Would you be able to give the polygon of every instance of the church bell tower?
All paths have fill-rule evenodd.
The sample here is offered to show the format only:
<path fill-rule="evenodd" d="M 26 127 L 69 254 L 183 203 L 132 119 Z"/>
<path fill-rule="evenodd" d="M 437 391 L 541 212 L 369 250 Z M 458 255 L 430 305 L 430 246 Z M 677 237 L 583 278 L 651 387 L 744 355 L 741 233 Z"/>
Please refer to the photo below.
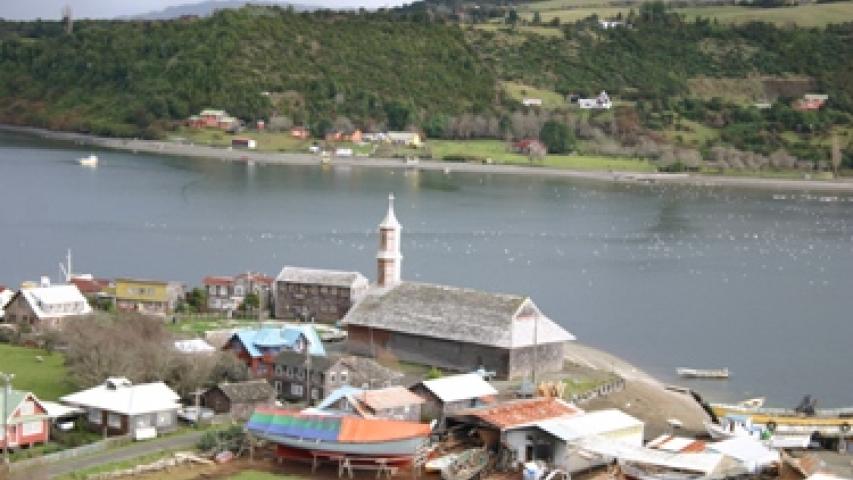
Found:
<path fill-rule="evenodd" d="M 402 257 L 400 251 L 400 233 L 402 228 L 395 215 L 394 210 L 394 196 L 392 192 L 389 196 L 389 204 L 387 214 L 379 226 L 379 250 L 377 254 L 377 284 L 381 287 L 393 287 L 401 281 L 401 265 Z"/>

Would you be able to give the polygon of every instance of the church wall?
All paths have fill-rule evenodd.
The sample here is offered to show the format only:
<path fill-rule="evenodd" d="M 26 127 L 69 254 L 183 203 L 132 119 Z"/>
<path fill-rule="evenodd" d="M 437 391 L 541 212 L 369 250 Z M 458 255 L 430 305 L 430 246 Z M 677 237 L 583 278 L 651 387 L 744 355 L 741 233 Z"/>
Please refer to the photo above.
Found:
<path fill-rule="evenodd" d="M 554 343 L 542 344 L 537 346 L 535 356 L 533 346 L 515 349 L 511 351 L 509 365 L 510 377 L 514 378 L 523 377 L 532 373 L 535 362 L 537 373 L 541 373 L 556 372 L 562 370 L 565 356 L 564 342 Z"/>

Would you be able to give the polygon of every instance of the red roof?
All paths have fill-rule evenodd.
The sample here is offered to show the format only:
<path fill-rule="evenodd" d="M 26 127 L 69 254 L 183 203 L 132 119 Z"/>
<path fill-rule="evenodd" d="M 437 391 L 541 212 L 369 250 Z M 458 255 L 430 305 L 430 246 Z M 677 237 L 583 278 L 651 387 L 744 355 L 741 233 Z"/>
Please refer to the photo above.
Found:
<path fill-rule="evenodd" d="M 239 274 L 236 278 L 245 278 L 249 280 L 257 283 L 261 283 L 271 285 L 275 281 L 272 277 L 259 273 L 253 273 L 252 272 L 248 273 Z"/>
<path fill-rule="evenodd" d="M 83 295 L 103 292 L 108 286 L 109 288 L 110 281 L 106 279 L 73 278 L 69 281 L 78 288 Z"/>
<path fill-rule="evenodd" d="M 494 406 L 464 410 L 459 415 L 473 416 L 488 424 L 504 429 L 516 426 L 523 425 L 554 418 L 582 413 L 580 409 L 568 403 L 556 398 L 535 398 L 502 403 Z"/>
<path fill-rule="evenodd" d="M 4 285 L 0 285 L 0 292 L 2 292 L 7 289 Z"/>
<path fill-rule="evenodd" d="M 227 286 L 232 285 L 234 281 L 233 277 L 227 276 L 208 276 L 203 278 L 203 284 L 206 286 Z"/>

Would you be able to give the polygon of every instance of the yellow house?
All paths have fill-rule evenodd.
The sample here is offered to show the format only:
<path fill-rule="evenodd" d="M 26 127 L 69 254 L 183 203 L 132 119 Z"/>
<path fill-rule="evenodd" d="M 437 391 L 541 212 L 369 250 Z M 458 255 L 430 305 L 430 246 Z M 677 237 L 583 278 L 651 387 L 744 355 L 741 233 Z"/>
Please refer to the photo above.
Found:
<path fill-rule="evenodd" d="M 115 281 L 115 296 L 116 306 L 119 311 L 130 312 L 137 312 L 147 314 L 158 314 L 163 315 L 173 311 L 182 292 L 182 287 L 179 283 L 154 280 L 120 278 Z"/>
<path fill-rule="evenodd" d="M 419 148 L 422 144 L 422 138 L 418 133 L 410 132 L 389 132 L 386 134 L 389 142 L 395 144 L 409 146 Z"/>

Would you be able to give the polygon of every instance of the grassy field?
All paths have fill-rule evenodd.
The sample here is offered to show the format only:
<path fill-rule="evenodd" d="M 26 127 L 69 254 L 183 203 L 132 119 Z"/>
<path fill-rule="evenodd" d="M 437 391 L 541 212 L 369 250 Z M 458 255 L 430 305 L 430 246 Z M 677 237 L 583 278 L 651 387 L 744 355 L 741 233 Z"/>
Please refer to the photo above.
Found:
<path fill-rule="evenodd" d="M 688 19 L 693 19 L 698 17 L 715 18 L 724 23 L 740 24 L 756 21 L 771 22 L 779 25 L 794 24 L 804 27 L 824 26 L 831 23 L 840 23 L 853 21 L 853 1 L 835 3 L 799 5 L 794 7 L 774 8 L 758 8 L 734 6 L 699 6 L 673 9 Z M 521 16 L 530 22 L 534 11 L 539 11 L 543 22 L 547 22 L 554 18 L 559 18 L 561 23 L 572 22 L 597 14 L 601 17 L 612 17 L 620 13 L 626 15 L 632 8 L 636 11 L 638 7 L 617 7 L 601 2 L 596 5 L 578 0 L 548 0 L 527 5 Z"/>
<path fill-rule="evenodd" d="M 59 353 L 49 354 L 43 350 L 0 344 L 0 371 L 16 374 L 12 385 L 16 390 L 30 391 L 40 398 L 46 400 L 54 400 L 73 391 L 73 385 L 70 381 L 64 365 L 64 357 Z M 38 356 L 43 358 L 42 362 L 37 361 Z"/>
<path fill-rule="evenodd" d="M 527 156 L 508 151 L 506 143 L 498 140 L 468 140 L 464 141 L 446 140 L 431 140 L 427 143 L 434 159 L 442 159 L 448 156 L 462 156 L 477 160 L 491 159 L 493 163 L 504 164 L 531 165 Z M 590 171 L 635 171 L 640 172 L 655 171 L 654 166 L 643 160 L 621 157 L 594 156 L 580 155 L 547 155 L 544 162 L 538 162 L 534 165 L 548 167 Z"/>
<path fill-rule="evenodd" d="M 542 107 L 546 109 L 560 108 L 566 106 L 565 98 L 560 94 L 551 90 L 547 90 L 541 89 L 520 83 L 508 81 L 503 81 L 501 86 L 511 98 L 520 102 L 525 98 L 538 98 L 542 100 Z"/>
<path fill-rule="evenodd" d="M 215 129 L 202 129 L 182 128 L 170 137 L 174 140 L 181 139 L 197 144 L 225 147 L 230 146 L 231 140 L 236 137 L 250 138 L 257 141 L 257 151 L 276 152 L 298 152 L 305 153 L 315 140 L 301 140 L 293 137 L 287 132 L 272 132 L 266 131 L 262 132 L 252 131 L 244 132 L 234 135 Z M 370 154 L 374 147 L 370 144 L 358 145 L 348 142 L 340 142 L 327 145 L 331 148 L 351 148 L 357 154 Z"/>
<path fill-rule="evenodd" d="M 528 25 L 524 26 L 518 26 L 515 28 L 515 32 L 536 34 L 548 37 L 562 37 L 563 35 L 562 31 L 558 28 L 549 26 L 533 26 Z M 475 28 L 479 30 L 490 31 L 494 32 L 508 30 L 511 28 L 504 23 L 482 23 L 474 25 Z"/>

